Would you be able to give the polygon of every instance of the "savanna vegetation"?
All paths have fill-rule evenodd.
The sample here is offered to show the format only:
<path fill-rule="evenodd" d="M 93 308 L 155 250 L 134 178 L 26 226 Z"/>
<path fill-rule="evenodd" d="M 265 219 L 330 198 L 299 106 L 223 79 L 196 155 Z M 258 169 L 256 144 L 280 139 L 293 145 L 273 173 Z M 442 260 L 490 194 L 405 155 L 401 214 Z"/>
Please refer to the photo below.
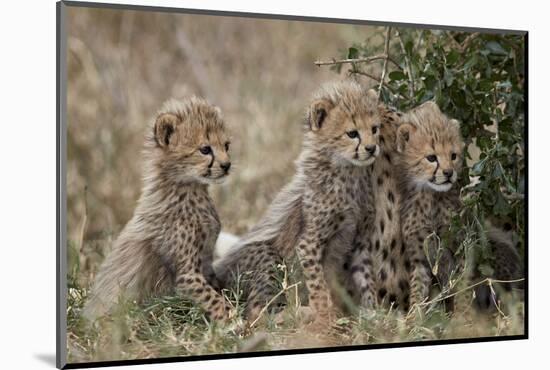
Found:
<path fill-rule="evenodd" d="M 466 235 L 461 253 L 475 254 L 475 259 L 489 261 L 483 224 L 486 218 L 507 229 L 524 256 L 524 199 L 525 183 L 523 37 L 515 35 L 497 35 L 428 30 L 390 29 L 381 27 L 184 15 L 128 11 L 68 8 L 68 214 L 68 362 L 193 355 L 232 352 L 519 334 L 523 333 L 523 302 L 513 297 L 500 303 L 495 311 L 469 316 L 447 314 L 436 296 L 423 314 L 382 310 L 340 317 L 328 332 L 315 335 L 306 331 L 298 287 L 292 268 L 281 266 L 281 290 L 290 303 L 281 316 L 264 315 L 253 331 L 242 330 L 243 324 L 238 318 L 225 327 L 208 321 L 200 310 L 184 298 L 174 296 L 158 297 L 139 305 L 134 302 L 123 302 L 112 315 L 89 326 L 80 316 L 94 274 L 125 222 L 130 218 L 141 187 L 140 153 L 147 124 L 165 99 L 197 93 L 222 108 L 232 134 L 232 157 L 235 168 L 227 183 L 211 189 L 225 231 L 240 235 L 252 226 L 293 173 L 293 161 L 300 150 L 302 117 L 311 92 L 322 82 L 352 76 L 379 89 L 383 101 L 403 111 L 434 98 L 445 113 L 461 121 L 463 134 L 469 145 L 462 181 L 465 208 L 453 226 L 454 235 Z M 239 309 L 239 290 L 225 292 L 229 300 Z M 480 274 L 490 276 L 490 263 L 479 263 Z M 471 297 L 473 290 L 466 285 L 462 293 Z"/>

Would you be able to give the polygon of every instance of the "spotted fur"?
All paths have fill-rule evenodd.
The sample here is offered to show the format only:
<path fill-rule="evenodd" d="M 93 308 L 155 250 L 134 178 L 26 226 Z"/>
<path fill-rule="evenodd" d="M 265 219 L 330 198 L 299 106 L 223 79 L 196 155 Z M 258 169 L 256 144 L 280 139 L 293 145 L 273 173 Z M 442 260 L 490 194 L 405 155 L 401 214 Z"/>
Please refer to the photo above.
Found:
<path fill-rule="evenodd" d="M 400 122 L 401 113 L 382 108 L 384 116 L 380 139 L 381 154 L 373 166 L 370 186 L 373 196 L 373 205 L 364 209 L 364 223 L 359 230 L 358 241 L 352 257 L 350 272 L 353 281 L 351 295 L 358 297 L 359 305 L 364 308 L 371 308 L 378 306 L 394 305 L 406 309 L 408 302 L 409 282 L 405 264 L 406 257 L 401 235 L 400 208 L 402 198 L 398 185 L 400 176 L 397 169 L 396 132 Z"/>
<path fill-rule="evenodd" d="M 434 280 L 443 287 L 447 286 L 453 273 L 461 271 L 465 261 L 455 259 L 453 247 L 442 247 L 438 239 L 448 230 L 452 216 L 461 209 L 460 190 L 456 183 L 461 170 L 464 145 L 460 132 L 459 123 L 443 114 L 435 103 L 429 101 L 402 116 L 402 123 L 397 131 L 398 170 L 402 175 L 403 180 L 400 186 L 403 200 L 401 210 L 402 233 L 407 255 L 406 266 L 410 273 L 411 305 L 420 303 L 429 297 L 432 284 Z M 495 259 L 492 265 L 497 279 L 516 279 L 522 276 L 518 253 L 510 240 L 498 229 L 488 226 L 487 232 L 488 241 Z M 478 261 L 474 261 L 473 272 L 468 272 L 465 277 L 468 284 L 481 277 L 476 275 Z M 482 306 L 486 300 L 487 290 L 478 289 L 478 305 Z M 438 266 L 436 276 L 432 275 L 432 268 L 437 260 Z M 467 309 L 468 302 L 463 302 L 462 309 Z"/>
<path fill-rule="evenodd" d="M 460 132 L 459 122 L 447 118 L 434 102 L 427 102 L 402 116 L 402 124 L 397 131 L 398 166 L 403 178 L 401 189 L 403 200 L 401 208 L 402 233 L 407 255 L 406 266 L 410 275 L 410 305 L 417 304 L 429 297 L 432 280 L 432 272 L 429 261 L 433 261 L 438 253 L 443 253 L 440 264 L 440 273 L 444 285 L 455 266 L 453 256 L 449 250 L 437 251 L 436 235 L 441 235 L 449 225 L 453 213 L 460 208 L 459 189 L 455 184 L 461 168 L 464 144 Z M 425 250 L 425 242 L 428 248 L 428 254 Z M 444 265 L 441 261 L 447 261 Z"/>
<path fill-rule="evenodd" d="M 378 143 L 381 120 L 375 92 L 365 90 L 352 80 L 324 85 L 315 95 L 305 118 L 302 152 L 296 162 L 296 173 L 288 185 L 278 194 L 261 220 L 215 267 L 216 275 L 227 284 L 237 274 L 248 274 L 252 276 L 247 302 L 247 317 L 254 318 L 277 292 L 272 271 L 275 264 L 297 258 L 300 263 L 308 293 L 310 307 L 316 312 L 319 320 L 329 318 L 333 305 L 328 282 L 342 280 L 341 267 L 354 242 L 355 232 L 363 210 L 369 202 L 369 180 L 370 166 L 381 152 Z"/>
<path fill-rule="evenodd" d="M 222 182 L 228 174 L 230 163 L 228 152 L 228 140 L 220 110 L 199 98 L 193 97 L 183 101 L 170 101 L 165 104 L 152 123 L 145 141 L 143 181 L 143 189 L 133 216 L 121 232 L 115 243 L 111 252 L 103 263 L 95 279 L 84 313 L 91 320 L 108 313 L 119 299 L 141 300 L 147 296 L 167 293 L 173 290 L 190 298 L 203 307 L 212 319 L 221 320 L 228 318 L 229 308 L 223 297 L 214 289 L 211 263 L 213 248 L 220 230 L 220 222 L 215 207 L 208 193 L 208 184 Z"/>

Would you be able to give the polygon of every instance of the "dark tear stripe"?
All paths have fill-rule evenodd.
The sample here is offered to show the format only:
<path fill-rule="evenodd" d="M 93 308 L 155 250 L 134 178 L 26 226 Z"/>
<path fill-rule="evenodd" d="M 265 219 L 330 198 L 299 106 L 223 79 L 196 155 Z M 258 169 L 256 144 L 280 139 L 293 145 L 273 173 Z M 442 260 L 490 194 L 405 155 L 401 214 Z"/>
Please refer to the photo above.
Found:
<path fill-rule="evenodd" d="M 213 165 L 215 160 L 215 156 L 212 150 L 211 158 L 212 157 L 211 161 L 208 166 L 208 168 L 212 168 Z"/>
<path fill-rule="evenodd" d="M 434 180 L 437 172 L 437 169 L 438 171 L 440 164 L 439 166 L 439 162 L 440 161 L 436 160 L 436 167 L 433 173 Z"/>

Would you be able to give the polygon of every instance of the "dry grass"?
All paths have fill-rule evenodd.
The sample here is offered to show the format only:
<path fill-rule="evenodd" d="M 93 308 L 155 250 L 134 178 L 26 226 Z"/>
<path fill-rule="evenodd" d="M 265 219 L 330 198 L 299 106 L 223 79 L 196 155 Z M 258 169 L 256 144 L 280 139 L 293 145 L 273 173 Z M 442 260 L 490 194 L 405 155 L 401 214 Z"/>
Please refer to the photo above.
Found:
<path fill-rule="evenodd" d="M 521 305 L 505 307 L 506 314 L 496 313 L 480 317 L 464 326 L 464 318 L 450 318 L 441 308 L 407 323 L 401 313 L 381 311 L 359 316 L 341 317 L 329 333 L 315 335 L 307 334 L 299 317 L 299 299 L 286 309 L 284 323 L 269 315 L 260 323 L 257 333 L 244 335 L 238 329 L 239 321 L 224 328 L 208 323 L 199 309 L 182 299 L 174 297 L 160 297 L 140 306 L 130 303 L 122 305 L 113 317 L 102 321 L 92 328 L 87 327 L 79 315 L 90 281 L 117 234 L 131 215 L 140 191 L 140 154 L 146 125 L 165 99 L 193 94 L 201 95 L 222 108 L 232 133 L 232 158 L 236 168 L 226 185 L 211 188 L 225 230 L 241 235 L 258 219 L 276 193 L 293 173 L 293 161 L 300 150 L 302 114 L 310 94 L 321 83 L 339 77 L 326 68 L 318 68 L 312 62 L 341 54 L 340 48 L 363 40 L 374 33 L 375 27 L 154 13 L 69 8 L 68 17 L 68 218 L 69 264 L 68 347 L 69 362 L 139 358 L 336 345 L 343 345 L 463 337 L 521 334 L 523 329 L 523 309 Z"/>

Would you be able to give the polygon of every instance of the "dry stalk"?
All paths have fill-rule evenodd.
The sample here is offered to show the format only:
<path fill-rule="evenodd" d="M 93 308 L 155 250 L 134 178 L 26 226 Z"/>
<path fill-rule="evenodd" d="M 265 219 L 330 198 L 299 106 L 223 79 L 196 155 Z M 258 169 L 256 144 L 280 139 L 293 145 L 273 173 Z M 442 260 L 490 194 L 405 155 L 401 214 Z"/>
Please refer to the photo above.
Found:
<path fill-rule="evenodd" d="M 492 289 L 492 284 L 497 283 L 506 284 L 510 284 L 526 280 L 523 278 L 511 280 L 498 280 L 490 278 L 486 278 L 476 283 L 459 290 L 453 293 L 443 297 L 435 298 L 430 301 L 426 301 L 416 304 L 419 306 L 425 306 L 430 305 L 434 303 L 443 301 L 447 299 L 463 293 L 476 287 L 477 286 L 487 283 Z"/>
<path fill-rule="evenodd" d="M 361 71 L 355 71 L 351 72 L 354 74 L 358 74 L 364 76 L 365 76 L 377 82 L 377 83 L 381 83 L 382 81 L 381 79 L 367 72 Z M 396 94 L 398 94 L 397 90 L 385 82 L 383 82 L 383 86 L 385 87 L 393 93 Z"/>
<path fill-rule="evenodd" d="M 80 227 L 79 237 L 78 250 L 79 254 L 82 255 L 81 253 L 83 248 L 84 240 L 84 238 L 87 226 L 88 220 L 88 210 L 87 193 L 87 189 L 88 191 L 87 184 L 84 188 L 84 213 L 82 221 Z"/>
<path fill-rule="evenodd" d="M 380 100 L 381 92 L 384 85 L 384 81 L 386 76 L 389 52 L 389 48 L 391 33 L 391 27 L 387 27 L 386 31 L 385 40 L 384 53 L 385 57 L 382 70 L 378 91 L 378 100 Z"/>
<path fill-rule="evenodd" d="M 387 54 L 378 54 L 380 55 L 376 55 L 369 57 L 362 58 L 346 59 L 337 60 L 333 58 L 332 60 L 328 61 L 323 61 L 319 60 L 314 62 L 314 64 L 318 66 L 327 65 L 351 64 L 356 63 L 369 63 L 378 60 L 386 60 L 387 58 Z"/>
<path fill-rule="evenodd" d="M 461 43 L 459 48 L 460 52 L 464 52 L 469 46 L 475 38 L 477 38 L 480 34 L 479 32 L 475 32 L 471 34 Z"/>
<path fill-rule="evenodd" d="M 415 90 L 414 81 L 410 60 L 406 52 L 405 46 L 399 30 L 396 30 L 396 35 L 399 41 L 404 57 L 406 67 L 408 76 L 409 78 L 409 93 L 411 98 L 413 98 Z"/>
<path fill-rule="evenodd" d="M 260 311 L 260 312 L 257 317 L 249 326 L 250 327 L 254 327 L 254 326 L 260 319 L 271 304 L 281 295 L 285 293 L 289 290 L 296 287 L 302 283 L 298 282 L 289 286 L 285 287 L 281 290 L 273 297 L 268 301 Z"/>

